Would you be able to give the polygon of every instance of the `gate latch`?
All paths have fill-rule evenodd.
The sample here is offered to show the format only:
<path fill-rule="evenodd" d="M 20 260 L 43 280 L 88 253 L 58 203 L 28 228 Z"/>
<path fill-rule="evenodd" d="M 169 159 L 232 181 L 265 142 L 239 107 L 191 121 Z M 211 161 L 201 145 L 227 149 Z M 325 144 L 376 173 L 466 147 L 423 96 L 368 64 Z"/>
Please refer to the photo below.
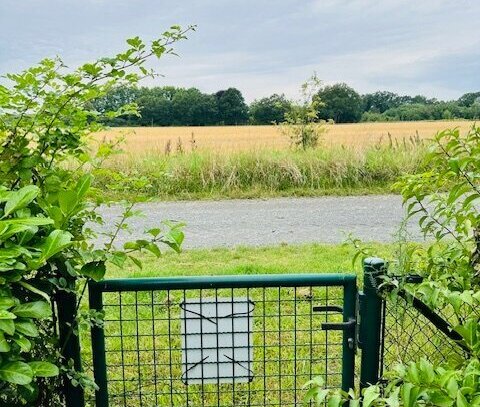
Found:
<path fill-rule="evenodd" d="M 348 345 L 350 349 L 354 349 L 355 345 L 355 334 L 357 322 L 355 318 L 349 318 L 349 320 L 345 322 L 331 323 L 327 322 L 321 324 L 321 329 L 326 331 L 331 330 L 340 330 L 351 334 L 349 336 L 347 339 Z"/>
<path fill-rule="evenodd" d="M 347 339 L 348 345 L 350 349 L 354 349 L 356 344 L 355 341 L 356 330 L 357 326 L 357 322 L 355 318 L 349 318 L 348 321 L 344 322 L 333 323 L 327 322 L 321 324 L 321 329 L 326 331 L 331 330 L 340 330 L 345 332 L 349 334 L 349 337 Z M 343 313 L 343 307 L 336 305 L 329 305 L 325 306 L 313 306 L 313 312 L 332 312 Z"/>
<path fill-rule="evenodd" d="M 340 330 L 347 331 L 354 328 L 356 325 L 356 321 L 354 318 L 350 318 L 347 322 L 329 323 L 322 323 L 321 326 L 322 330 Z"/>

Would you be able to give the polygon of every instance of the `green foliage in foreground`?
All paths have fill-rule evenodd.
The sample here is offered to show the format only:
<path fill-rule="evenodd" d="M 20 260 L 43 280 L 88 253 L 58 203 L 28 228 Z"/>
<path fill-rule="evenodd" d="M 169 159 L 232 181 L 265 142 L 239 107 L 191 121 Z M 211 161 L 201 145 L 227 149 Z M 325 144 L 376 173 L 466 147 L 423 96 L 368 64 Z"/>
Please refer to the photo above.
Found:
<path fill-rule="evenodd" d="M 120 249 L 114 245 L 118 232 L 127 228 L 127 219 L 137 214 L 129 202 L 113 233 L 108 233 L 107 243 L 100 248 L 92 245 L 93 232 L 86 226 L 87 222 L 102 223 L 101 217 L 95 213 L 96 206 L 106 202 L 99 193 L 94 202 L 88 198 L 93 177 L 114 148 L 111 144 L 102 144 L 95 155 L 90 152 L 88 136 L 102 128 L 98 121 L 105 117 L 113 118 L 126 113 L 139 114 L 134 103 L 101 113 L 92 108 L 92 102 L 118 86 L 136 84 L 143 76 L 153 74 L 142 65 L 149 58 L 172 53 L 171 45 L 184 38 L 187 31 L 175 26 L 147 46 L 139 37 L 127 40 L 128 47 L 125 52 L 81 66 L 75 70 L 68 69 L 60 59 L 46 59 L 22 73 L 7 75 L 8 86 L 0 85 L 0 405 L 26 405 L 45 406 L 65 405 L 62 399 L 62 383 L 71 383 L 70 395 L 76 386 L 94 386 L 93 380 L 85 374 L 75 370 L 73 361 L 63 357 L 70 338 L 75 338 L 81 315 L 74 315 L 67 325 L 68 334 L 59 337 L 57 322 L 52 316 L 52 307 L 66 298 L 76 302 L 75 292 L 80 291 L 79 304 L 89 280 L 102 280 L 108 262 L 121 266 L 130 259 L 136 266 L 142 263 L 134 256 L 139 252 L 146 251 L 160 257 L 159 245 L 165 245 L 179 251 L 183 236 L 181 225 L 166 223 L 149 231 L 146 239 L 127 243 Z M 85 318 L 88 324 L 97 323 L 101 315 L 86 313 Z"/>
<path fill-rule="evenodd" d="M 421 145 L 408 142 L 397 146 L 376 146 L 361 152 L 344 148 L 322 148 L 293 151 L 268 151 L 242 152 L 225 154 L 195 151 L 190 153 L 172 155 L 168 156 L 155 154 L 140 156 L 123 156 L 117 161 L 110 162 L 96 177 L 95 186 L 101 190 L 109 193 L 118 198 L 141 195 L 164 199 L 193 199 L 242 198 L 284 196 L 308 196 L 387 193 L 392 191 L 391 187 L 398 177 L 407 174 L 413 174 L 423 170 L 422 160 L 426 151 Z M 126 180 L 120 184 L 117 182 L 120 173 Z M 143 180 L 142 184 L 137 183 L 139 178 Z"/>
<path fill-rule="evenodd" d="M 452 315 L 448 321 L 461 338 L 460 342 L 466 351 L 464 357 L 459 359 L 453 352 L 447 361 L 439 364 L 424 359 L 398 365 L 385 376 L 390 380 L 386 386 L 372 383 L 363 393 L 363 406 L 415 407 L 420 406 L 471 407 L 480 406 L 480 215 L 478 206 L 480 199 L 480 128 L 473 127 L 465 136 L 457 130 L 449 130 L 438 133 L 428 156 L 429 170 L 420 174 L 404 177 L 397 185 L 403 196 L 409 218 L 414 215 L 419 216 L 419 224 L 425 235 L 434 242 L 426 248 L 419 246 L 402 251 L 402 255 L 393 257 L 391 263 L 391 272 L 385 279 L 384 286 L 391 286 L 392 290 L 387 290 L 385 296 L 395 297 L 398 288 L 403 288 L 409 293 L 420 299 L 434 311 L 451 310 Z M 346 400 L 352 406 L 360 406 L 360 396 L 352 392 L 348 394 L 323 390 L 321 382 L 313 385 L 308 397 L 320 405 L 329 398 L 329 406 L 342 406 Z M 403 277 L 412 271 L 424 276 L 424 281 L 417 285 L 408 284 Z"/>

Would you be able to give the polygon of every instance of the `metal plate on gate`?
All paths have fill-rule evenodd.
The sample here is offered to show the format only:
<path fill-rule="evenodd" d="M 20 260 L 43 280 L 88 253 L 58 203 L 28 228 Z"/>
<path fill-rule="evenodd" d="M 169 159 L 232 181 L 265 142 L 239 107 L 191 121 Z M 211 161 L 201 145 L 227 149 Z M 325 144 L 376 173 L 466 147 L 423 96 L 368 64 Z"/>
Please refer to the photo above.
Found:
<path fill-rule="evenodd" d="M 252 301 L 245 297 L 227 298 L 205 298 L 187 299 L 180 304 L 181 309 L 182 363 L 182 380 L 187 385 L 193 384 L 250 382 L 253 378 L 252 364 L 253 360 L 252 325 L 254 305 Z"/>

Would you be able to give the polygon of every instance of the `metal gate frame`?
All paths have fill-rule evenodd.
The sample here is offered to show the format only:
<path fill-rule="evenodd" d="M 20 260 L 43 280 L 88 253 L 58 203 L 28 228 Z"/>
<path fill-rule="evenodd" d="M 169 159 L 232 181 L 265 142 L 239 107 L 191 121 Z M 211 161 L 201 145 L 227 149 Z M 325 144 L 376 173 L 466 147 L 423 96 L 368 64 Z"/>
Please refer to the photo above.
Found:
<path fill-rule="evenodd" d="M 342 363 L 342 390 L 347 390 L 354 387 L 355 368 L 357 313 L 357 291 L 356 276 L 351 274 L 306 274 L 286 275 L 247 275 L 162 278 L 122 279 L 107 280 L 89 283 L 89 303 L 92 310 L 103 311 L 103 294 L 110 292 L 137 292 L 162 290 L 166 291 L 176 290 L 229 289 L 238 288 L 242 289 L 276 287 L 282 288 L 303 287 L 343 287 L 343 309 L 339 310 L 343 313 L 343 323 L 326 323 L 321 326 L 323 330 L 343 330 Z M 95 396 L 96 406 L 107 407 L 109 402 L 108 387 L 107 366 L 104 329 L 98 326 L 91 329 L 94 376 L 98 389 Z M 340 311 L 330 309 L 328 311 Z"/>

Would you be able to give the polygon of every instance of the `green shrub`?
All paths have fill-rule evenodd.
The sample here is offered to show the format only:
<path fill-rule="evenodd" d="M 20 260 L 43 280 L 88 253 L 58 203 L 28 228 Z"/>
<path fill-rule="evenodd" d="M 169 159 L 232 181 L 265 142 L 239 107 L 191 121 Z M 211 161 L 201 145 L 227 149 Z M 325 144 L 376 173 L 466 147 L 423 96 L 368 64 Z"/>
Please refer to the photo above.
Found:
<path fill-rule="evenodd" d="M 403 250 L 390 261 L 394 268 L 383 284 L 391 284 L 393 290 L 389 296 L 393 297 L 398 294 L 399 287 L 418 298 L 434 310 L 451 309 L 453 314 L 449 321 L 461 338 L 460 343 L 466 351 L 462 359 L 454 351 L 448 360 L 439 364 L 423 359 L 406 364 L 399 364 L 385 375 L 389 380 L 386 386 L 377 384 L 366 388 L 362 393 L 363 406 L 388 406 L 393 407 L 442 406 L 471 407 L 480 405 L 480 216 L 478 208 L 480 197 L 480 128 L 473 128 L 465 135 L 461 135 L 458 129 L 448 130 L 438 133 L 427 157 L 428 171 L 403 177 L 396 185 L 404 199 L 408 217 L 415 215 L 419 217 L 419 225 L 425 235 L 433 241 L 428 247 L 413 246 L 408 250 Z M 323 384 L 315 382 L 308 395 L 311 400 L 320 403 L 329 398 L 329 406 L 340 406 L 347 402 L 352 406 L 359 406 L 361 397 L 353 392 L 331 392 L 322 388 Z M 418 286 L 409 284 L 400 276 L 408 274 L 411 269 L 425 278 Z"/>
<path fill-rule="evenodd" d="M 143 76 L 151 73 L 142 66 L 150 56 L 160 57 L 171 52 L 171 44 L 185 38 L 185 31 L 178 27 L 173 27 L 148 47 L 138 37 L 128 40 L 128 50 L 113 57 L 85 64 L 75 70 L 69 70 L 60 59 L 46 59 L 22 73 L 7 75 L 11 86 L 0 85 L 0 405 L 63 405 L 60 384 L 64 381 L 74 386 L 94 386 L 92 379 L 72 368 L 72 361 L 61 358 L 62 351 L 71 337 L 76 335 L 79 323 L 93 324 L 101 322 L 101 315 L 91 312 L 76 317 L 64 338 L 59 338 L 55 321 L 52 317 L 53 299 L 62 294 L 80 292 L 79 304 L 88 281 L 102 279 L 108 262 L 121 266 L 128 260 L 140 265 L 135 253 L 147 251 L 160 256 L 159 244 L 165 244 L 178 251 L 183 238 L 180 225 L 166 223 L 159 229 L 150 229 L 149 238 L 125 244 L 123 248 L 116 247 L 115 239 L 119 231 L 127 228 L 127 220 L 136 214 L 132 204 L 126 204 L 123 214 L 104 246 L 94 248 L 91 238 L 95 236 L 85 224 L 89 222 L 101 223 L 102 219 L 95 213 L 95 207 L 105 201 L 101 195 L 93 196 L 90 186 L 103 161 L 113 152 L 114 144 L 102 144 L 95 155 L 90 153 L 88 135 L 100 129 L 99 121 L 106 117 L 112 118 L 126 114 L 139 114 L 135 105 L 123 105 L 102 115 L 93 108 L 93 101 L 117 86 L 134 85 Z"/>

